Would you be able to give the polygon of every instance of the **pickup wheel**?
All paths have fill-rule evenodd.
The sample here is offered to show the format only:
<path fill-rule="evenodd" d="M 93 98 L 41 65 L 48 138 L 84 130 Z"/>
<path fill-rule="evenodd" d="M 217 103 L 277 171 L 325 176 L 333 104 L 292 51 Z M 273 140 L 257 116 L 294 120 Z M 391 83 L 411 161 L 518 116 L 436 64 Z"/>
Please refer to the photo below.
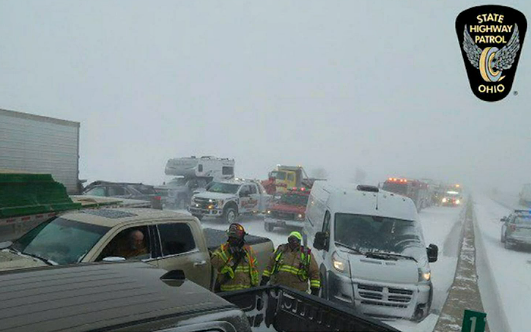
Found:
<path fill-rule="evenodd" d="M 506 239 L 505 238 L 505 233 L 502 228 L 501 239 L 501 243 L 505 243 Z"/>
<path fill-rule="evenodd" d="M 268 232 L 272 232 L 274 229 L 274 225 L 273 225 L 269 223 L 264 223 L 264 229 Z"/>
<path fill-rule="evenodd" d="M 227 208 L 226 209 L 224 213 L 223 218 L 227 224 L 230 224 L 235 223 L 238 215 L 237 210 L 233 207 L 232 206 Z"/>

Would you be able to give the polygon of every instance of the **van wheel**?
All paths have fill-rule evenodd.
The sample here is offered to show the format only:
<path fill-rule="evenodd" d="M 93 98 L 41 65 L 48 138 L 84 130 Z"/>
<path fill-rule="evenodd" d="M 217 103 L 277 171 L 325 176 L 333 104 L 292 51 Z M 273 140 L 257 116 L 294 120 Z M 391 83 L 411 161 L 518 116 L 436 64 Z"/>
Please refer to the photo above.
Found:
<path fill-rule="evenodd" d="M 274 226 L 272 224 L 268 223 L 264 223 L 264 229 L 268 232 L 272 232 L 274 230 Z"/>
<path fill-rule="evenodd" d="M 229 224 L 235 223 L 238 215 L 236 209 L 233 207 L 228 207 L 225 211 L 224 216 L 225 217 L 223 217 L 226 223 Z"/>

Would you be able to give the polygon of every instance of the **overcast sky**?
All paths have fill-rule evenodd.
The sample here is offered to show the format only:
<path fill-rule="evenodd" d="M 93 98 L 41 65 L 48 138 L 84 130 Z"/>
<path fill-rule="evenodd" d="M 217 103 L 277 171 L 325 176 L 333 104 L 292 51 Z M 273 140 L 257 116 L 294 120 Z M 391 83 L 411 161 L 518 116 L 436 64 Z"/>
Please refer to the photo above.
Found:
<path fill-rule="evenodd" d="M 309 171 L 323 166 L 333 178 L 351 180 L 357 167 L 367 171 L 367 182 L 375 183 L 391 176 L 427 177 L 518 191 L 524 182 L 531 182 L 531 57 L 529 36 L 525 41 L 512 90 L 518 92 L 495 104 L 478 100 L 470 89 L 454 26 L 459 12 L 485 2 L 471 1 L 201 1 L 43 1 L 0 1 L 0 108 L 81 122 L 80 178 L 159 183 L 164 180 L 164 165 L 170 157 L 210 155 L 235 158 L 237 176 L 265 178 L 275 164 L 301 164 Z M 497 2 L 518 9 L 531 19 L 531 0 Z"/>

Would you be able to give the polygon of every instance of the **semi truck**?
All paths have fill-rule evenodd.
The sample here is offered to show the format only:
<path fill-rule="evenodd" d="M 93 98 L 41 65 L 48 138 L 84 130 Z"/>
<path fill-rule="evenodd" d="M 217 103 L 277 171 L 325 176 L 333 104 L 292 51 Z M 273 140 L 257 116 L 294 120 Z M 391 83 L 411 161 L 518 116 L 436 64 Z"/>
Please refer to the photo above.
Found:
<path fill-rule="evenodd" d="M 79 179 L 79 139 L 80 123 L 13 111 L 0 109 L 0 169 L 49 174 L 57 181 L 65 186 L 69 194 L 78 194 L 82 191 Z"/>

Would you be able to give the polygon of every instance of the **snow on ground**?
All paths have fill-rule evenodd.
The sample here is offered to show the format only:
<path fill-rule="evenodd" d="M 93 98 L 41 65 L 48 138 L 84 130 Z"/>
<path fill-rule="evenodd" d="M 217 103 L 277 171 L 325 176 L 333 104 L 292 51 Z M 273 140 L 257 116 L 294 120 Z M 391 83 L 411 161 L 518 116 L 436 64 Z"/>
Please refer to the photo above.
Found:
<path fill-rule="evenodd" d="M 430 332 L 433 330 L 445 301 L 450 287 L 453 281 L 457 260 L 457 253 L 460 237 L 461 226 L 460 219 L 460 214 L 463 207 L 433 207 L 423 210 L 420 214 L 421 222 L 423 229 L 426 245 L 433 243 L 439 247 L 439 258 L 437 262 L 431 264 L 432 274 L 432 279 L 434 287 L 434 296 L 431 313 L 426 319 L 419 323 L 404 320 L 390 321 L 385 322 L 403 331 L 414 332 Z M 245 218 L 239 221 L 249 234 L 261 236 L 269 238 L 274 242 L 275 247 L 286 242 L 289 234 L 293 229 L 275 228 L 273 232 L 269 232 L 265 231 L 262 217 L 257 217 L 253 218 Z M 219 219 L 205 217 L 202 221 L 203 227 L 225 230 L 229 227 L 225 222 Z"/>
<path fill-rule="evenodd" d="M 485 196 L 476 193 L 474 197 L 474 202 L 477 224 L 482 237 L 485 251 L 484 256 L 489 265 L 495 289 L 482 289 L 480 284 L 481 293 L 489 295 L 498 293 L 501 308 L 504 312 L 508 326 L 509 331 L 528 331 L 531 324 L 531 317 L 528 312 L 531 305 L 531 284 L 530 280 L 531 270 L 531 253 L 518 249 L 505 249 L 500 240 L 502 223 L 501 218 L 510 214 L 512 209 L 505 207 Z M 491 314 L 487 307 L 487 320 Z"/>
<path fill-rule="evenodd" d="M 463 209 L 462 207 L 432 207 L 421 211 L 420 217 L 426 244 L 426 246 L 432 243 L 437 245 L 439 249 L 438 261 L 430 264 L 432 272 L 432 280 L 434 288 L 434 298 L 432 303 L 431 314 L 419 323 L 403 320 L 387 322 L 390 325 L 404 332 L 431 332 L 434 328 L 446 299 L 448 291 L 452 284 L 457 263 L 457 256 L 461 231 L 462 220 L 459 219 Z"/>

